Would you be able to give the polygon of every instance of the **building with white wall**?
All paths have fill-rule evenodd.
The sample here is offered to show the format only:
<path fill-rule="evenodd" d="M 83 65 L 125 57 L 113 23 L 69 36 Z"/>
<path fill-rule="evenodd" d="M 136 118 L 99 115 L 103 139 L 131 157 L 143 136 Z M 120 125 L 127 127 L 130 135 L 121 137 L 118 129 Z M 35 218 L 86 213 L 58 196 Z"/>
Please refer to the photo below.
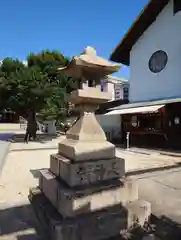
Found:
<path fill-rule="evenodd" d="M 108 116 L 103 114 L 99 115 L 96 115 L 96 118 L 99 123 L 104 131 L 106 135 L 108 140 L 112 140 L 117 139 L 121 137 L 121 117 L 118 115 L 112 115 Z"/>
<path fill-rule="evenodd" d="M 180 29 L 181 15 L 180 7 L 181 1 L 177 0 L 165 0 L 159 1 L 151 0 L 147 5 L 139 16 L 111 56 L 112 60 L 120 62 L 130 67 L 130 102 L 141 101 L 164 98 L 174 98 L 181 95 L 181 66 L 181 33 Z"/>
<path fill-rule="evenodd" d="M 103 87 L 102 89 L 103 91 L 111 93 L 111 101 L 122 99 L 128 100 L 129 98 L 129 84 L 128 80 L 121 78 L 115 76 L 109 75 L 107 79 L 103 80 Z"/>
<path fill-rule="evenodd" d="M 181 12 L 176 14 L 174 12 L 174 2 L 177 2 L 172 0 L 168 2 L 158 15 L 156 19 L 133 46 L 130 52 L 130 72 L 131 77 L 130 78 L 131 83 L 130 94 L 130 101 L 148 100 L 148 95 L 150 99 L 155 99 L 172 97 L 176 97 L 180 96 L 181 84 L 181 56 L 181 29 L 180 25 L 181 19 Z M 142 87 L 140 89 L 140 83 Z"/>
<path fill-rule="evenodd" d="M 180 25 L 181 19 L 181 0 L 150 0 L 130 28 L 121 41 L 115 49 L 111 56 L 111 60 L 121 63 L 130 67 L 130 92 L 129 97 L 130 103 L 115 108 L 107 114 L 112 115 L 120 115 L 124 118 L 125 130 L 131 132 L 133 140 L 135 138 L 137 143 L 141 138 L 149 142 L 152 138 L 152 143 L 160 142 L 166 146 L 173 146 L 181 149 L 181 97 L 181 29 Z"/>
<path fill-rule="evenodd" d="M 115 76 L 109 75 L 107 79 L 103 80 L 102 88 L 102 91 L 109 92 L 111 96 L 111 97 L 110 101 L 123 100 L 128 100 L 129 98 L 129 84 L 128 80 L 121 78 Z M 117 139 L 121 137 L 121 117 L 118 115 L 113 115 L 109 116 L 102 114 L 100 115 L 96 115 L 98 121 L 102 127 L 106 134 L 108 139 L 110 140 Z"/>

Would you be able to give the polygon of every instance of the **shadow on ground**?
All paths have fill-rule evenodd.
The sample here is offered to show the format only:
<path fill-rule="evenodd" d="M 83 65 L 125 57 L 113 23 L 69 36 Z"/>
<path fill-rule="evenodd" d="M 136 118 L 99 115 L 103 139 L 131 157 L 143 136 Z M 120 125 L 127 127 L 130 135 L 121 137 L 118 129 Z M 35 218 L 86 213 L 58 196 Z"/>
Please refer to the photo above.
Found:
<path fill-rule="evenodd" d="M 28 204 L 22 206 L 7 208 L 0 211 L 0 238 L 5 237 L 2 239 L 6 239 L 29 240 L 45 240 L 44 238 L 40 237 L 40 235 L 33 229 L 37 229 L 37 220 L 31 207 L 32 206 Z M 155 225 L 155 234 L 159 239 L 164 240 L 181 240 L 181 226 L 166 216 L 163 215 L 159 217 L 151 216 L 151 223 Z M 142 233 L 134 233 L 130 239 L 131 240 L 142 240 Z M 117 237 L 108 239 L 111 240 L 122 240 L 121 236 L 117 236 Z"/>
<path fill-rule="evenodd" d="M 28 205 L 25 205 L 14 207 L 3 209 L 0 210 L 0 238 L 5 236 L 5 239 L 11 239 L 12 236 L 14 238 L 12 239 L 23 240 L 43 240 L 34 229 L 36 228 L 37 230 L 37 224 L 35 216 L 30 204 L 26 204 Z"/>
<path fill-rule="evenodd" d="M 181 225 L 164 215 L 159 216 L 161 217 L 152 216 L 151 219 L 152 224 L 155 225 L 155 234 L 159 239 L 164 240 L 180 240 L 181 238 Z"/>
<path fill-rule="evenodd" d="M 4 141 L 2 142 L 6 141 L 4 142 L 9 141 L 13 138 L 14 134 L 13 132 L 7 132 L 9 133 L 2 132 L 4 133 L 0 133 L 0 141 Z"/>
<path fill-rule="evenodd" d="M 52 141 L 54 139 L 58 138 L 60 136 L 65 135 L 62 133 L 58 133 L 55 135 L 39 134 L 37 134 L 37 140 L 32 140 L 29 142 L 36 142 L 44 144 L 45 143 L 48 141 Z M 19 134 L 15 134 L 12 139 L 11 141 L 12 145 L 14 143 L 24 143 L 24 140 L 25 134 L 21 134 L 23 133 Z"/>

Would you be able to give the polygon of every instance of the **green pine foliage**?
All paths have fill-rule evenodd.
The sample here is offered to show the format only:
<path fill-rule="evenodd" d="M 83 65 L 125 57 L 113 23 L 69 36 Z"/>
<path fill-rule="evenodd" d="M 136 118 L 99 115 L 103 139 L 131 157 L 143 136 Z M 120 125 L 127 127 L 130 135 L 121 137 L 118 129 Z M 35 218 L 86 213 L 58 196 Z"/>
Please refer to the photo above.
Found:
<path fill-rule="evenodd" d="M 30 121 L 36 121 L 33 116 L 36 116 L 35 112 L 39 114 L 43 119 L 53 119 L 57 120 L 66 114 L 68 106 L 68 94 L 76 88 L 76 83 L 74 79 L 64 76 L 58 71 L 58 67 L 65 66 L 69 63 L 69 59 L 65 57 L 58 51 L 52 51 L 46 50 L 36 54 L 32 53 L 28 55 L 27 60 L 27 65 L 22 63 L 22 61 L 15 59 L 9 58 L 5 58 L 0 66 L 0 109 L 10 109 L 16 112 L 20 115 L 26 117 Z"/>

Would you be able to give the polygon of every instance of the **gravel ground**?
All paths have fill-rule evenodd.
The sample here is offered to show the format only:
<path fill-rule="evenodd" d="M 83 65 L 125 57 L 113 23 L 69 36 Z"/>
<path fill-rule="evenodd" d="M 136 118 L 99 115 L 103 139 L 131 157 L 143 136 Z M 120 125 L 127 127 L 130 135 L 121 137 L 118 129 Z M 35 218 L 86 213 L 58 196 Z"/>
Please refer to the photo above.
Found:
<path fill-rule="evenodd" d="M 1 141 L 0 139 L 0 175 L 2 170 L 2 169 L 6 159 L 6 155 L 7 155 L 9 151 L 10 143 L 9 142 Z"/>

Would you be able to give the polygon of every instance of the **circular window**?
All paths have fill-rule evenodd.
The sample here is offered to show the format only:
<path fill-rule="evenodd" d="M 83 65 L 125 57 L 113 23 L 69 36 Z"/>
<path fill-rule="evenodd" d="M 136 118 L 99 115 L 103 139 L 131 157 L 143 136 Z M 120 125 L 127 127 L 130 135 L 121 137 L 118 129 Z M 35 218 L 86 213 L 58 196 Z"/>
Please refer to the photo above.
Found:
<path fill-rule="evenodd" d="M 150 71 L 154 73 L 158 73 L 162 71 L 165 67 L 167 63 L 168 59 L 167 53 L 161 50 L 158 50 L 160 51 L 155 51 L 157 52 L 153 53 L 149 61 L 149 67 Z"/>

